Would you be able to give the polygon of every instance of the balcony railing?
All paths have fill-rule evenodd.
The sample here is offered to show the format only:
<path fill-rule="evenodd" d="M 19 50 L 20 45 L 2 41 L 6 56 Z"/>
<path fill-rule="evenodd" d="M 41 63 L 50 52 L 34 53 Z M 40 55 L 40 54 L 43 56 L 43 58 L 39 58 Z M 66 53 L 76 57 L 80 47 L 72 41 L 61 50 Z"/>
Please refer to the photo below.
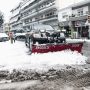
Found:
<path fill-rule="evenodd" d="M 41 1 L 42 0 L 36 0 L 26 6 L 21 6 L 23 7 L 22 10 L 23 11 L 29 9 L 27 8 L 34 6 L 32 5 L 37 5 L 35 4 Z M 28 3 L 27 1 L 26 5 Z"/>
<path fill-rule="evenodd" d="M 71 21 L 75 21 L 80 20 L 87 19 L 87 16 L 90 14 L 85 13 L 82 15 L 78 15 L 78 14 L 70 16 L 69 19 Z"/>
<path fill-rule="evenodd" d="M 39 19 L 29 22 L 25 23 L 25 21 L 23 25 L 25 25 L 23 26 L 30 24 L 31 23 L 38 22 L 42 22 L 52 20 L 57 20 L 58 18 L 58 16 L 56 15 L 51 15 L 53 16 L 44 17 L 46 18 Z"/>
<path fill-rule="evenodd" d="M 21 19 L 24 20 L 22 19 L 26 19 L 32 17 L 41 13 L 45 13 L 44 12 L 52 9 L 56 9 L 54 5 L 50 6 L 40 10 L 41 11 L 38 10 L 37 12 L 37 10 L 34 12 L 22 17 Z"/>
<path fill-rule="evenodd" d="M 28 11 L 30 9 L 34 8 L 38 6 L 43 2 L 46 0 L 38 0 L 40 1 L 36 1 L 30 4 L 22 9 L 22 13 Z M 38 4 L 37 5 L 37 3 L 38 3 Z"/>
<path fill-rule="evenodd" d="M 54 3 L 51 4 L 42 8 L 37 8 L 32 10 L 34 11 L 29 12 L 31 11 L 29 9 L 26 13 L 24 11 L 23 15 L 25 13 L 25 15 L 21 16 L 23 17 L 21 18 L 26 17 L 32 14 L 40 11 L 41 10 L 43 10 L 53 6 L 54 5 L 56 4 Z M 28 13 L 27 14 L 27 12 L 28 12 Z"/>
<path fill-rule="evenodd" d="M 38 7 L 41 3 L 45 1 L 46 0 L 39 0 L 41 1 L 37 3 L 39 4 L 36 3 L 33 5 L 24 10 L 21 10 L 21 14 L 25 13 L 29 12 L 29 16 L 31 14 L 32 14 L 45 8 L 49 7 L 53 5 L 55 5 L 55 1 L 51 3 L 48 3 L 50 4 L 43 6 L 45 7 L 39 8 Z M 36 10 L 34 12 L 32 11 L 31 10 L 35 10 L 34 9 Z M 30 11 L 32 12 L 30 12 L 28 11 Z M 23 17 L 25 17 L 24 15 Z"/>

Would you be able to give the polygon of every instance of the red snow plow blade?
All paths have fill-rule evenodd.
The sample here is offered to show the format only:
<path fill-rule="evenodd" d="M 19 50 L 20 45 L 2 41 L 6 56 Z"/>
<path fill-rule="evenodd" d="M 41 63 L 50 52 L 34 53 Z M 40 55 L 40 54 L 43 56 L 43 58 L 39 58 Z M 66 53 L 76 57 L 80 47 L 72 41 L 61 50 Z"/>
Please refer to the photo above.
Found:
<path fill-rule="evenodd" d="M 77 52 L 81 53 L 83 44 L 83 42 L 79 42 L 75 43 L 68 43 L 56 44 L 57 45 L 53 44 L 44 44 L 36 45 L 32 45 L 32 53 L 41 53 L 54 52 L 60 51 L 64 50 L 69 49 L 73 51 L 79 51 Z"/>
<path fill-rule="evenodd" d="M 69 49 L 73 51 L 78 51 L 80 53 L 82 49 L 83 43 L 83 42 L 68 43 L 66 43 L 66 37 L 65 32 L 64 32 L 60 30 L 55 30 L 49 25 L 44 25 L 40 24 L 42 25 L 37 25 L 33 26 L 33 30 L 32 31 L 27 33 L 26 36 L 26 38 L 25 42 L 26 46 L 28 46 L 31 53 L 42 53 L 55 52 L 64 50 Z"/>

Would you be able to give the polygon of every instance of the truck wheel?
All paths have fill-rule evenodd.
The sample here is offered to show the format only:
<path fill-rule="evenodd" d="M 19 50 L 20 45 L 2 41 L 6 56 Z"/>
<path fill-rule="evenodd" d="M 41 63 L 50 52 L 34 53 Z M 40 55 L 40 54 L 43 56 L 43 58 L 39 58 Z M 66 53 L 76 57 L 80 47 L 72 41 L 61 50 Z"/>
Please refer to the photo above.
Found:
<path fill-rule="evenodd" d="M 29 38 L 29 49 L 31 53 L 32 51 L 32 46 L 33 42 L 31 38 Z"/>

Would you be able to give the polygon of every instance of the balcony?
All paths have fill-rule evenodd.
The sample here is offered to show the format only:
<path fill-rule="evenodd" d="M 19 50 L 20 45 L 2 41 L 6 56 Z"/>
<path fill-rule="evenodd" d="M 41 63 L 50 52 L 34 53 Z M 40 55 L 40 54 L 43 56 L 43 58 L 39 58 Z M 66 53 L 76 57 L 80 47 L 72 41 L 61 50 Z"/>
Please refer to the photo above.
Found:
<path fill-rule="evenodd" d="M 45 9 L 43 8 L 47 8 L 51 6 L 55 5 L 55 1 L 53 2 L 48 4 L 43 6 L 44 7 L 39 7 L 40 2 L 39 5 L 38 3 L 36 7 L 32 8 L 31 7 L 33 6 L 31 6 L 26 10 L 21 10 L 21 14 L 28 13 L 26 12 L 30 13 L 28 15 L 35 13 L 35 12 Z M 25 16 L 25 15 L 23 16 L 24 18 Z M 42 5 L 42 4 L 41 3 L 41 5 Z M 27 15 L 26 15 L 26 16 L 27 16 Z"/>
<path fill-rule="evenodd" d="M 69 21 L 65 21 L 63 22 L 59 22 L 59 25 L 63 27 L 64 26 L 69 26 Z"/>
<path fill-rule="evenodd" d="M 69 21 L 74 21 L 87 19 L 87 16 L 89 15 L 85 14 L 80 16 L 74 15 L 76 16 L 71 16 L 69 17 Z"/>
<path fill-rule="evenodd" d="M 41 23 L 48 21 L 57 20 L 58 19 L 57 15 L 52 15 L 54 16 L 50 16 L 40 20 Z"/>
<path fill-rule="evenodd" d="M 42 23 L 48 21 L 57 20 L 58 19 L 57 15 L 54 15 L 40 19 L 30 22 L 26 23 L 23 23 L 23 27 L 28 26 L 32 24 L 38 23 Z"/>
<path fill-rule="evenodd" d="M 55 7 L 55 5 L 51 5 L 53 6 L 50 6 L 40 10 L 41 11 L 37 10 L 36 11 L 36 12 L 31 13 L 27 15 L 26 16 L 21 18 L 21 20 L 22 20 L 33 17 L 37 15 L 45 12 L 53 9 L 57 9 Z"/>
<path fill-rule="evenodd" d="M 40 0 L 40 1 L 34 3 L 30 5 L 26 6 L 28 8 L 23 8 L 22 11 L 23 14 L 25 12 L 38 6 L 44 2 L 46 1 L 44 0 Z M 46 0 L 47 1 L 49 0 Z"/>

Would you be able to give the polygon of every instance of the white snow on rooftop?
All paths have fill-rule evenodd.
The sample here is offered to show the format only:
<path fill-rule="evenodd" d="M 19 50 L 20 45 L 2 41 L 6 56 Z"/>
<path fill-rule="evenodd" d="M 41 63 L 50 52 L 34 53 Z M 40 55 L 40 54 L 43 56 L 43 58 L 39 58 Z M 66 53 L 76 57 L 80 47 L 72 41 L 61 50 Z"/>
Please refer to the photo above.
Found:
<path fill-rule="evenodd" d="M 0 42 L 0 68 L 1 66 L 0 70 L 5 69 L 10 69 L 8 70 L 17 69 L 35 69 L 39 70 L 44 69 L 49 69 L 49 67 L 53 67 L 57 65 L 70 65 L 74 64 L 72 65 L 79 64 L 77 65 L 85 64 L 85 60 L 87 60 L 87 58 L 81 54 L 75 51 L 74 52 L 69 50 L 58 52 L 41 54 L 36 54 L 28 55 L 27 50 L 28 52 L 28 48 L 26 48 L 24 42 L 17 41 L 14 43 L 12 45 L 10 41 L 6 41 L 8 42 Z"/>
<path fill-rule="evenodd" d="M 33 25 L 33 29 L 38 30 L 55 30 L 49 25 L 38 24 L 34 26 Z"/>

